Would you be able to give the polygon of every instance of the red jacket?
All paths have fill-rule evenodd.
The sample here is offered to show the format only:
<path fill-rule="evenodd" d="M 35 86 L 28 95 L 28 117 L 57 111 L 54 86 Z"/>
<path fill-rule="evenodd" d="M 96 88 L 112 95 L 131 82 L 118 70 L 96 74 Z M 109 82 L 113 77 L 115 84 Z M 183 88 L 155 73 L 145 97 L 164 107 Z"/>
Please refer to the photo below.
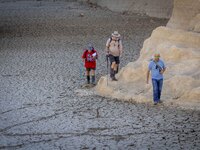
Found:
<path fill-rule="evenodd" d="M 96 62 L 97 56 L 98 58 L 97 51 L 96 50 L 88 51 L 90 50 L 85 50 L 82 56 L 83 59 L 85 59 L 85 68 L 92 68 L 92 69 L 96 68 Z M 95 54 L 96 52 L 96 56 L 94 56 Z"/>

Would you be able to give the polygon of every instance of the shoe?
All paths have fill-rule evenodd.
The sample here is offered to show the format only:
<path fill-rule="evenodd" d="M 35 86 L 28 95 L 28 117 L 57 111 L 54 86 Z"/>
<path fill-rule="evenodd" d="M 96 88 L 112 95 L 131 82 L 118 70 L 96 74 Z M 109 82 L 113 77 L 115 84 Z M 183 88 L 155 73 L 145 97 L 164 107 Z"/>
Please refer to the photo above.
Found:
<path fill-rule="evenodd" d="M 159 100 L 158 103 L 163 103 L 163 101 Z"/>
<path fill-rule="evenodd" d="M 157 105 L 158 103 L 159 102 L 154 102 L 154 105 Z"/>
<path fill-rule="evenodd" d="M 119 81 L 114 77 L 113 76 L 112 81 Z"/>
<path fill-rule="evenodd" d="M 90 83 L 94 86 L 97 84 L 95 83 Z"/>

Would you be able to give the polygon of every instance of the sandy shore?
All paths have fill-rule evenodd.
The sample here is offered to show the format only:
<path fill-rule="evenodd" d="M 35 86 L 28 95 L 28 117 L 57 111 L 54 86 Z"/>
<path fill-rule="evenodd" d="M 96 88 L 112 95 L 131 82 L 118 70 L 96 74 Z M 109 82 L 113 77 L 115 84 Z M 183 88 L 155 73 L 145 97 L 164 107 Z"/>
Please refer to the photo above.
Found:
<path fill-rule="evenodd" d="M 154 107 L 150 104 L 140 104 L 126 103 L 97 96 L 90 90 L 81 89 L 80 86 L 86 81 L 80 78 L 80 57 L 84 49 L 88 43 L 93 43 L 100 55 L 97 66 L 97 81 L 101 76 L 106 74 L 106 65 L 104 53 L 105 43 L 107 39 L 114 30 L 118 30 L 123 37 L 124 49 L 120 67 L 124 66 L 129 62 L 137 59 L 144 40 L 149 37 L 153 29 L 159 26 L 167 24 L 167 20 L 151 18 L 135 14 L 130 14 L 126 15 L 115 13 L 105 9 L 91 7 L 85 4 L 81 5 L 76 2 L 66 2 L 58 1 L 54 2 L 34 1 L 22 1 L 18 2 L 0 2 L 0 100 L 0 149 L 53 149 L 125 149 L 199 149 L 200 145 L 200 132 L 199 123 L 200 112 L 194 111 L 185 111 L 180 109 L 176 109 L 175 106 L 169 107 L 164 106 Z M 80 13 L 84 13 L 84 17 L 79 17 Z"/>

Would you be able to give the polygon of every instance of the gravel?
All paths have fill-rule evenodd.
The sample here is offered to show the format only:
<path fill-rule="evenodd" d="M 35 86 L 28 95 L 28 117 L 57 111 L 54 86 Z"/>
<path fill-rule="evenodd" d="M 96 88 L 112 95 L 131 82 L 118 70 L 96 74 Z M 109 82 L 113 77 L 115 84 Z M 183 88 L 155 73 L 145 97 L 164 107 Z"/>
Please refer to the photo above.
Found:
<path fill-rule="evenodd" d="M 61 149 L 65 150 L 82 149 L 98 150 L 107 149 L 119 150 L 128 149 L 158 149 L 162 150 L 171 149 L 187 149 L 200 150 L 200 112 L 189 110 L 182 110 L 173 106 L 167 106 L 159 105 L 154 107 L 150 104 L 142 104 L 123 102 L 114 99 L 110 99 L 96 95 L 93 89 L 82 89 L 81 86 L 85 81 L 80 75 L 80 71 L 81 61 L 80 57 L 88 43 L 92 43 L 99 53 L 99 58 L 97 66 L 97 81 L 101 76 L 106 74 L 106 65 L 104 51 L 106 40 L 114 30 L 118 30 L 122 36 L 124 47 L 124 53 L 121 59 L 121 68 L 129 62 L 137 59 L 144 40 L 149 37 L 153 29 L 158 26 L 165 25 L 168 20 L 152 18 L 135 14 L 123 14 L 112 12 L 106 9 L 73 1 L 68 2 L 62 1 L 1 1 L 0 6 L 0 114 L 0 149 L 27 149 L 31 150 L 40 149 L 54 150 Z"/>

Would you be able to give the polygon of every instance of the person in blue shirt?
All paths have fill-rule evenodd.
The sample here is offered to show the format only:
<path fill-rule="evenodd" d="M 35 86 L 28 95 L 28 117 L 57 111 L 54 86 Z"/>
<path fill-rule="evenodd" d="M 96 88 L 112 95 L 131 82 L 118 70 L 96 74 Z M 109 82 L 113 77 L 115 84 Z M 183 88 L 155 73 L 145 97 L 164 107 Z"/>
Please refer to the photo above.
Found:
<path fill-rule="evenodd" d="M 161 94 L 163 83 L 163 75 L 166 69 L 166 67 L 163 61 L 161 60 L 160 59 L 160 54 L 158 53 L 157 52 L 154 56 L 154 57 L 150 62 L 148 66 L 147 77 L 147 84 L 149 84 L 149 76 L 151 71 L 152 84 L 153 86 L 153 95 L 154 105 L 157 105 L 157 103 L 160 103 L 163 102 L 159 99 L 161 98 Z"/>

